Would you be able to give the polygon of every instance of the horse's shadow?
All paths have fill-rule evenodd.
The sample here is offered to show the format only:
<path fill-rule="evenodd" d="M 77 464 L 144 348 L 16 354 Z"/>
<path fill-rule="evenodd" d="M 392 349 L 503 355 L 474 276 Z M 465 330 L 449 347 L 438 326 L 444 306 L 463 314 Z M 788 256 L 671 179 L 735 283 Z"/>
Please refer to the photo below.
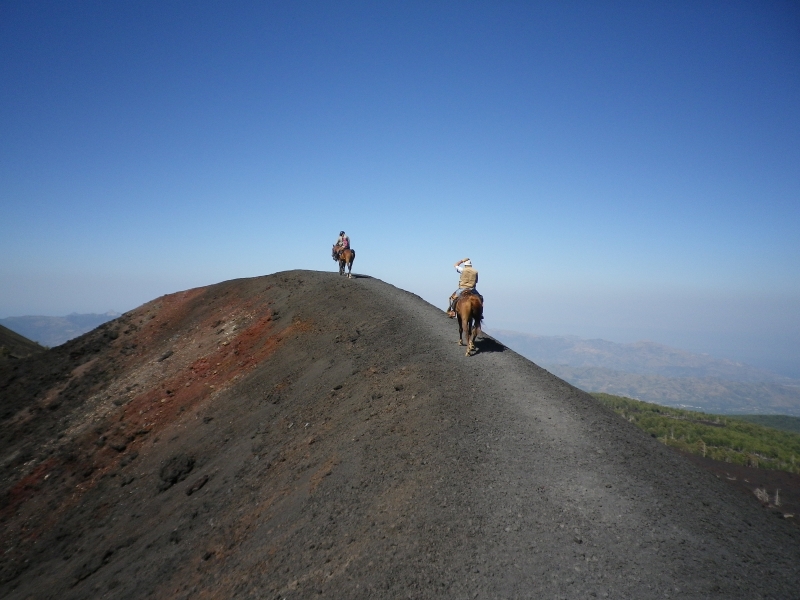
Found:
<path fill-rule="evenodd" d="M 493 338 L 482 334 L 480 338 L 474 342 L 479 353 L 503 352 L 508 348 Z"/>

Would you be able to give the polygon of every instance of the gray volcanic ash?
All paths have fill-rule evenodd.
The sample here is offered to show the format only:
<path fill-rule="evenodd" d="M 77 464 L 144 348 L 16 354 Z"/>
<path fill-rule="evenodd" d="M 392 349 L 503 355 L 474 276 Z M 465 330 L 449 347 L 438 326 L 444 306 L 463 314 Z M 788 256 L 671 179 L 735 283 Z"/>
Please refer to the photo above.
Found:
<path fill-rule="evenodd" d="M 330 273 L 294 271 L 219 284 L 162 297 L 55 349 L 0 366 L 1 539 L 0 593 L 8 598 L 396 598 L 595 597 L 627 598 L 796 598 L 800 574 L 799 531 L 612 414 L 587 395 L 485 336 L 477 355 L 467 358 L 456 344 L 456 324 L 416 296 L 370 278 L 345 279 Z"/>

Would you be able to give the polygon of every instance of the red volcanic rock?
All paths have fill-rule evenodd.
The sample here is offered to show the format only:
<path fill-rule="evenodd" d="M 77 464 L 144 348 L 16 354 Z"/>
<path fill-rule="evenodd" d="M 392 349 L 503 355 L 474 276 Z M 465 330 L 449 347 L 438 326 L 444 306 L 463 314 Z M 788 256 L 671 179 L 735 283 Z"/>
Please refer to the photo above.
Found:
<path fill-rule="evenodd" d="M 624 598 L 795 598 L 800 580 L 800 533 L 760 505 L 754 495 L 742 494 L 613 415 L 588 396 L 487 337 L 478 342 L 478 355 L 465 358 L 454 321 L 416 296 L 370 278 L 345 279 L 330 273 L 295 271 L 219 284 L 164 296 L 53 350 L 0 366 L 0 541 L 0 596 L 11 598 L 392 598 L 597 597 Z"/>

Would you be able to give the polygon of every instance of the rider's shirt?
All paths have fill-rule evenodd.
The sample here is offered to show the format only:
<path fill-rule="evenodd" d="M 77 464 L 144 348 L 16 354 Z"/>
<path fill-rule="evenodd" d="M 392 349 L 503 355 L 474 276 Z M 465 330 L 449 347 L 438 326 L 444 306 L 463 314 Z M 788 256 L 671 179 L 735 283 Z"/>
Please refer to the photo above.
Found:
<path fill-rule="evenodd" d="M 350 241 L 349 236 L 345 235 L 343 236 L 339 236 L 337 240 L 336 245 L 341 247 L 344 248 L 349 248 L 350 244 Z"/>
<path fill-rule="evenodd" d="M 478 282 L 478 271 L 468 266 L 458 265 L 455 270 L 460 273 L 459 284 L 459 288 L 470 289 L 474 289 Z"/>

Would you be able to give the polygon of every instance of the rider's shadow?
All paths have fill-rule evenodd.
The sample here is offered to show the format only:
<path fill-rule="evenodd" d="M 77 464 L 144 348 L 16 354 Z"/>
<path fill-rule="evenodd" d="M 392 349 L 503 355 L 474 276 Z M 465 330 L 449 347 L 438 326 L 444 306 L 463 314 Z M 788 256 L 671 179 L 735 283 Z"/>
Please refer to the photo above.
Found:
<path fill-rule="evenodd" d="M 507 349 L 505 346 L 494 339 L 488 336 L 482 334 L 479 340 L 476 340 L 475 344 L 479 352 L 503 352 Z"/>

